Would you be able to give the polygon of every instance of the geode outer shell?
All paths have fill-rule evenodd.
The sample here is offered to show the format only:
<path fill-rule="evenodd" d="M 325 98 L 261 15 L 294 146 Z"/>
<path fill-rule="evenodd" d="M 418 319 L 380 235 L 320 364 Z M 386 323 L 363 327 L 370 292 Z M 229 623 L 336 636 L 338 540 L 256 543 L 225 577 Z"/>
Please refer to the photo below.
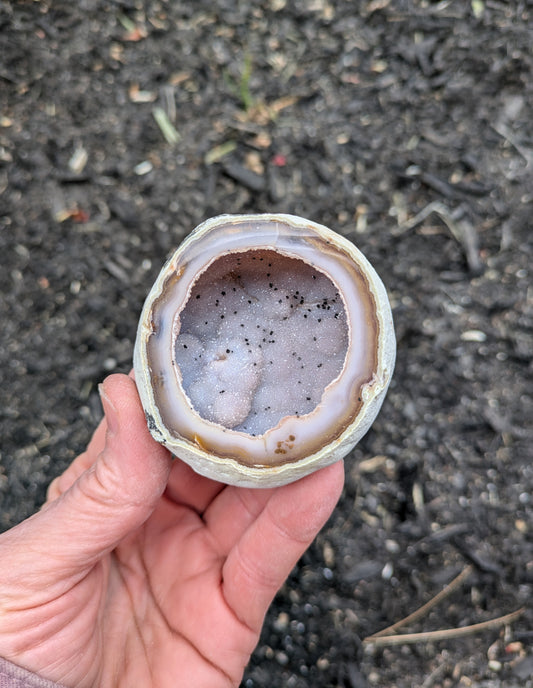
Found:
<path fill-rule="evenodd" d="M 188 236 L 163 268 L 147 298 L 140 318 L 134 354 L 135 378 L 152 436 L 200 474 L 224 483 L 254 487 L 271 487 L 286 484 L 344 457 L 369 429 L 381 406 L 395 365 L 395 339 L 390 307 L 385 288 L 372 266 L 351 242 L 323 226 L 296 216 L 280 215 L 224 215 L 207 220 Z M 302 392 L 301 398 L 310 400 L 305 407 L 298 401 L 292 415 L 281 407 L 268 430 L 252 418 L 264 404 L 258 397 L 288 397 L 297 392 L 300 380 L 292 376 L 286 362 L 306 364 L 305 353 L 309 351 L 311 366 L 322 367 L 322 359 L 313 359 L 313 338 L 329 360 L 326 337 L 317 336 L 321 327 L 334 326 L 330 336 L 330 351 L 338 349 L 339 320 L 346 324 L 346 354 L 340 372 L 332 367 L 334 377 L 315 398 L 311 392 Z M 261 388 L 261 379 L 267 376 L 267 368 L 257 368 L 259 363 L 283 370 L 277 387 Z M 309 286 L 295 289 L 299 274 L 303 284 L 323 284 L 327 297 L 308 290 Z M 196 322 L 193 316 L 202 300 L 208 308 Z M 230 308 L 224 299 L 228 290 L 234 292 Z M 276 336 L 283 331 L 290 342 L 284 345 Z M 239 392 L 239 383 L 250 391 L 251 397 Z M 207 342 L 201 340 L 201 329 L 209 330 Z M 228 334 L 231 317 L 237 329 Z M 212 340 L 215 329 L 222 341 Z M 266 335 L 257 340 L 256 329 Z M 316 330 L 306 329 L 312 321 Z M 258 283 L 263 274 L 264 288 Z M 320 370 L 311 376 L 318 379 Z"/>

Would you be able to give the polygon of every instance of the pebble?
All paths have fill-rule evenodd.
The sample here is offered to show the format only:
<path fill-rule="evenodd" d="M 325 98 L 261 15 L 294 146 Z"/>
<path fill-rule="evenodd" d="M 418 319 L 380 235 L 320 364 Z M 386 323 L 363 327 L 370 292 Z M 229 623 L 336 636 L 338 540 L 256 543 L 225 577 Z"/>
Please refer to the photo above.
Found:
<path fill-rule="evenodd" d="M 276 631 L 280 632 L 285 630 L 288 628 L 290 619 L 288 613 L 282 611 L 274 622 L 274 627 Z"/>

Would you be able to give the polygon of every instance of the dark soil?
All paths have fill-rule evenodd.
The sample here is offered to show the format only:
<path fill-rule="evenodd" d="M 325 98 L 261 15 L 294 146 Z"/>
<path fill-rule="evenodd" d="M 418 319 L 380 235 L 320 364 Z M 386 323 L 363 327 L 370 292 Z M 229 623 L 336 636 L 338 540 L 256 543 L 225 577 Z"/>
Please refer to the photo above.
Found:
<path fill-rule="evenodd" d="M 243 682 L 243 687 L 533 687 L 532 415 L 533 293 L 531 285 L 533 186 L 533 7 L 531 0 L 311 0 L 211 1 L 57 0 L 6 2 L 0 2 L 0 434 L 0 526 L 6 529 L 38 509 L 48 484 L 83 447 L 101 414 L 96 386 L 109 371 L 129 371 L 140 306 L 167 255 L 202 219 L 225 212 L 289 211 L 328 225 L 353 240 L 375 265 L 390 292 L 398 338 L 398 362 L 392 386 L 376 424 L 346 462 L 346 490 L 333 516 L 276 599 Z M 519 620 L 458 638 L 381 648 L 362 641 L 428 602 L 469 564 L 473 572 L 448 598 L 401 632 L 419 632 L 470 625 L 526 608 Z"/>

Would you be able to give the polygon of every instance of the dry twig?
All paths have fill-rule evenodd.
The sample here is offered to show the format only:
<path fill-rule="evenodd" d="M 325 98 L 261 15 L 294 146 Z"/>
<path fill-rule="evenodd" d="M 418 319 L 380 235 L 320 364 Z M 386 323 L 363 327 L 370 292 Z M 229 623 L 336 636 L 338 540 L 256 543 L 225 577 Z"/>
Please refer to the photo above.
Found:
<path fill-rule="evenodd" d="M 464 568 L 459 575 L 455 578 L 436 595 L 421 607 L 409 615 L 390 626 L 370 636 L 366 639 L 369 643 L 373 639 L 394 633 L 398 629 L 413 623 L 427 614 L 432 608 L 436 606 L 453 592 L 469 577 L 473 570 L 474 566 L 470 565 Z"/>
<path fill-rule="evenodd" d="M 419 225 L 432 214 L 437 215 L 446 226 L 452 236 L 460 245 L 463 249 L 469 269 L 473 275 L 479 275 L 483 268 L 479 253 L 479 243 L 477 234 L 473 225 L 464 217 L 461 218 L 462 211 L 460 207 L 454 212 L 450 211 L 445 204 L 439 201 L 435 201 L 430 203 L 411 219 L 404 222 L 392 232 L 394 236 L 399 236 Z"/>
<path fill-rule="evenodd" d="M 410 644 L 422 642 L 434 642 L 444 640 L 456 639 L 482 631 L 509 624 L 517 620 L 524 612 L 526 608 L 521 608 L 509 614 L 468 626 L 441 630 L 416 633 L 382 636 L 377 637 L 373 636 L 368 637 L 363 640 L 364 644 L 380 647 Z"/>

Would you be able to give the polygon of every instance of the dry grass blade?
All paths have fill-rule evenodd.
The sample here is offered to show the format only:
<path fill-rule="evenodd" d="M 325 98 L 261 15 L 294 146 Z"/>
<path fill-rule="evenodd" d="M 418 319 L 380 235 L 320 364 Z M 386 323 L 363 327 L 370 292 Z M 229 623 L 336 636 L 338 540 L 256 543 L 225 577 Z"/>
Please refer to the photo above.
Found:
<path fill-rule="evenodd" d="M 154 107 L 152 111 L 153 116 L 163 135 L 163 136 L 167 142 L 172 145 L 176 144 L 181 140 L 181 136 L 174 126 L 171 122 L 166 112 L 160 107 Z"/>

